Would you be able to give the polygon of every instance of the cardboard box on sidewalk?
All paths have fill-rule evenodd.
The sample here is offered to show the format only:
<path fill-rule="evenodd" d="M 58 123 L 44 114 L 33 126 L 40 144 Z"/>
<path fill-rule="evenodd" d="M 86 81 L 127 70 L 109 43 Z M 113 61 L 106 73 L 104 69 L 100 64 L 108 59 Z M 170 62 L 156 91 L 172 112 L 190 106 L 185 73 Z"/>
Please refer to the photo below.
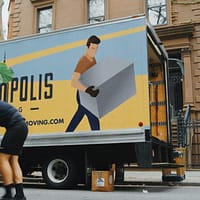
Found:
<path fill-rule="evenodd" d="M 135 78 L 133 63 L 130 63 L 129 61 L 117 58 L 113 58 L 109 57 L 102 60 L 98 63 L 82 74 L 80 79 L 83 84 L 87 86 L 94 86 L 99 89 L 99 93 L 96 97 L 92 97 L 88 94 L 80 91 L 80 100 L 82 105 L 99 118 L 103 117 L 105 115 L 117 107 L 122 103 L 131 97 L 135 95 L 136 91 Z"/>
<path fill-rule="evenodd" d="M 110 171 L 92 171 L 92 191 L 113 191 L 114 189 L 114 173 L 111 169 Z"/>

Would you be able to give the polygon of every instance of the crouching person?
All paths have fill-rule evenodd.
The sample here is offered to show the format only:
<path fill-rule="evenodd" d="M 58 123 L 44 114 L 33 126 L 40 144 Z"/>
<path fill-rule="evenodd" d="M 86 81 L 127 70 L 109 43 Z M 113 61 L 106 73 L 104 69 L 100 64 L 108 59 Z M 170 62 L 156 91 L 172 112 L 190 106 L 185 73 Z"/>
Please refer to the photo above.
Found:
<path fill-rule="evenodd" d="M 18 161 L 19 157 L 22 153 L 23 145 L 28 133 L 28 129 L 24 119 L 21 115 L 16 108 L 6 102 L 0 101 L 0 126 L 5 128 L 6 130 L 1 142 L 0 149 L 0 172 L 2 176 L 4 188 L 5 188 L 5 193 L 0 199 L 1 200 L 26 200 L 23 190 L 23 178 L 22 171 L 20 165 Z M 12 189 L 13 185 L 15 187 L 16 193 L 14 196 L 12 193 Z"/>

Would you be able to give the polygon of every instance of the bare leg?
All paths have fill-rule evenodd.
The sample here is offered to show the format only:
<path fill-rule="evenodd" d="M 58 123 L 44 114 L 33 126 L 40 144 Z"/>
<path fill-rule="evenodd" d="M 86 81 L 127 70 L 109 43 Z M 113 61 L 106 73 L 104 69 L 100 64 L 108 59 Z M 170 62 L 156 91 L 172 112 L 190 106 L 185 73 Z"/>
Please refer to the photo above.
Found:
<path fill-rule="evenodd" d="M 4 185 L 8 185 L 13 183 L 13 172 L 12 168 L 10 164 L 11 155 L 2 153 L 0 153 L 0 172 L 2 176 L 4 184 Z"/>
<path fill-rule="evenodd" d="M 18 199 L 22 200 L 26 200 L 26 197 L 24 196 L 23 185 L 23 176 L 21 168 L 18 161 L 19 160 L 19 156 L 15 155 L 12 155 L 10 161 L 13 172 L 13 177 L 15 185 L 16 193 L 15 198 Z"/>
<path fill-rule="evenodd" d="M 3 153 L 0 153 L 0 172 L 2 176 L 3 180 L 3 182 L 5 189 L 5 193 L 2 197 L 2 199 L 10 199 L 12 196 L 13 177 L 12 167 L 11 167 L 10 163 L 11 155 Z"/>
<path fill-rule="evenodd" d="M 23 181 L 23 177 L 21 168 L 18 161 L 19 157 L 20 156 L 14 155 L 12 155 L 10 160 L 11 168 L 12 166 L 13 175 L 13 179 L 15 183 L 15 184 L 22 183 Z"/>

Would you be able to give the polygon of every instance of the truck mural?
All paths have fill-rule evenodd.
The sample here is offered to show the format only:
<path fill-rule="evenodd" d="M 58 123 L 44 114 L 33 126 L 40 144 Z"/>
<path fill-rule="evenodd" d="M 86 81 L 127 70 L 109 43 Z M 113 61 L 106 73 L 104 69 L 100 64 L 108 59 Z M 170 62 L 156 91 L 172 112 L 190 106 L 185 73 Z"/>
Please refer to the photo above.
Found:
<path fill-rule="evenodd" d="M 109 57 L 116 57 L 131 63 L 135 63 L 136 81 L 139 89 L 136 96 L 123 104 L 101 119 L 101 129 L 112 129 L 138 127 L 138 122 L 142 121 L 145 126 L 149 126 L 149 114 L 146 108 L 148 99 L 141 104 L 141 100 L 148 91 L 147 86 L 147 70 L 145 69 L 147 64 L 147 53 L 142 46 L 147 46 L 147 41 L 143 40 L 143 36 L 145 33 L 145 26 L 141 24 L 140 26 L 133 27 L 131 21 L 127 24 L 122 23 L 118 26 L 114 24 L 106 30 L 101 26 L 96 26 L 91 33 L 86 31 L 80 35 L 78 30 L 72 30 L 66 34 L 65 32 L 57 33 L 56 39 L 54 34 L 44 35 L 16 40 L 12 41 L 12 45 L 17 44 L 17 52 L 15 48 L 9 48 L 11 44 L 8 42 L 5 48 L 1 48 L 2 60 L 5 52 L 7 57 L 6 64 L 13 69 L 15 73 L 15 77 L 9 85 L 1 85 L 1 99 L 15 104 L 26 118 L 31 133 L 60 132 L 64 131 L 69 123 L 76 109 L 76 102 L 74 98 L 76 91 L 71 85 L 71 78 L 78 59 L 83 53 L 85 49 L 87 40 L 90 34 L 97 34 L 102 40 L 99 51 L 96 57 L 97 61 Z M 77 130 L 88 130 L 89 126 L 85 119 L 80 125 Z M 134 114 L 138 112 L 139 108 L 141 111 L 141 117 L 134 117 Z M 134 45 L 129 44 L 130 39 Z M 138 59 L 141 55 L 144 59 Z M 115 87 L 119 87 L 119 83 Z M 109 71 L 109 65 L 107 70 Z"/>

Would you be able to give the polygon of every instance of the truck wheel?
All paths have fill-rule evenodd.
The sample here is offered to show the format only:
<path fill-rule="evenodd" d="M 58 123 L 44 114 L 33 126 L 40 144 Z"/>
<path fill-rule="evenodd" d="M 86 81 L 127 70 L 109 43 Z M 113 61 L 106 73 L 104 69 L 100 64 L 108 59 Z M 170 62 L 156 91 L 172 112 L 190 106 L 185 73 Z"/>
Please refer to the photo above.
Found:
<path fill-rule="evenodd" d="M 42 173 L 45 183 L 51 188 L 63 188 L 70 187 L 74 186 L 77 182 L 77 173 L 76 166 L 72 160 L 68 158 L 68 159 L 64 157 L 55 158 L 56 157 L 48 159 L 45 163 L 42 169 Z"/>

